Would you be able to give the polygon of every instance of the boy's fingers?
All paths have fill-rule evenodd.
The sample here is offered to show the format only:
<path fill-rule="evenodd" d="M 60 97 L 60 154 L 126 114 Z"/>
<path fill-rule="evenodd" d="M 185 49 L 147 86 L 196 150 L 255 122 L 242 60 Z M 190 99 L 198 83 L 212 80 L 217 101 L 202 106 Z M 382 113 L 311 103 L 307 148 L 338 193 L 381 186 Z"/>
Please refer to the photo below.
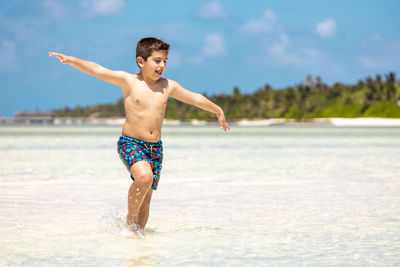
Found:
<path fill-rule="evenodd" d="M 231 130 L 230 129 L 229 125 L 225 122 L 220 124 L 220 129 L 225 131 L 226 133 L 227 130 Z"/>
<path fill-rule="evenodd" d="M 49 52 L 49 56 L 54 56 L 55 57 L 60 58 L 63 56 L 61 54 L 53 52 Z"/>
<path fill-rule="evenodd" d="M 62 55 L 57 53 L 49 52 L 49 56 L 58 58 L 62 63 L 66 63 L 65 61 L 65 57 Z"/>

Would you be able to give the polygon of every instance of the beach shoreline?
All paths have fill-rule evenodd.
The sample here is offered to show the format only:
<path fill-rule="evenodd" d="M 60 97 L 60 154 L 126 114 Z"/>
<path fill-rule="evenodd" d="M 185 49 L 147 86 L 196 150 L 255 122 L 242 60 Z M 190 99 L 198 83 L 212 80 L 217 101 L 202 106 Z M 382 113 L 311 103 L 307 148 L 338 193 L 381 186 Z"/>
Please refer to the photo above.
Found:
<path fill-rule="evenodd" d="M 297 121 L 294 119 L 277 118 L 254 120 L 243 119 L 233 124 L 240 126 L 262 126 L 285 125 L 328 125 L 340 127 L 400 127 L 400 118 L 387 118 L 371 117 L 367 117 L 347 118 L 334 117 L 330 118 L 316 118 L 310 119 L 306 121 Z"/>
<path fill-rule="evenodd" d="M 314 118 L 306 120 L 300 120 L 281 118 L 257 119 L 242 119 L 228 122 L 231 126 L 256 127 L 274 126 L 283 125 L 318 125 L 325 126 L 348 127 L 400 127 L 400 118 L 367 117 L 346 118 L 336 117 L 330 118 Z M 13 120 L 0 120 L 0 125 L 99 125 L 122 126 L 126 119 L 122 117 L 110 118 L 94 118 L 72 117 L 56 117 L 52 123 L 45 122 L 41 123 L 34 123 L 29 121 L 23 122 L 17 122 Z M 190 125 L 197 126 L 203 126 L 211 124 L 215 124 L 215 122 L 211 122 L 194 119 L 188 122 L 164 119 L 163 125 L 168 126 Z"/>

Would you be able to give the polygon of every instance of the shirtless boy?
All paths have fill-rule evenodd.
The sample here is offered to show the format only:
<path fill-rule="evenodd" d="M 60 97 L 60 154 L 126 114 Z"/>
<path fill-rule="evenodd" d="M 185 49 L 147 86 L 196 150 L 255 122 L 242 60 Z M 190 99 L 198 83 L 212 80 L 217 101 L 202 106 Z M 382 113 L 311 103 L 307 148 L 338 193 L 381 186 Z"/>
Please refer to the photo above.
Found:
<path fill-rule="evenodd" d="M 114 71 L 101 66 L 96 63 L 58 53 L 50 52 L 49 56 L 58 58 L 61 63 L 68 64 L 88 74 L 118 86 L 122 89 L 126 119 L 122 129 L 122 134 L 118 142 L 118 152 L 123 162 L 130 172 L 133 181 L 128 192 L 128 213 L 126 219 L 127 228 L 136 235 L 140 234 L 146 226 L 149 214 L 150 203 L 153 191 L 157 189 L 162 164 L 163 152 L 161 137 L 161 130 L 167 102 L 169 96 L 186 103 L 216 114 L 219 126 L 225 131 L 230 130 L 225 118 L 223 110 L 204 96 L 185 89 L 173 80 L 162 78 L 166 65 L 169 48 L 169 44 L 155 38 L 143 38 L 137 43 L 136 52 L 136 61 L 140 70 L 138 74 L 133 74 L 123 71 Z"/>

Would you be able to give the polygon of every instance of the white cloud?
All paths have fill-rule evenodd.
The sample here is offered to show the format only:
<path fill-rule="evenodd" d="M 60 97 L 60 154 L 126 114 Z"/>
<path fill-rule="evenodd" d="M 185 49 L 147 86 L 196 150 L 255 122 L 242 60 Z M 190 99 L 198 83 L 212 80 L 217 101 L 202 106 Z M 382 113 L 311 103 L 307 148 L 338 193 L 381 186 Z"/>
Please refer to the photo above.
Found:
<path fill-rule="evenodd" d="M 326 38 L 333 37 L 336 33 L 336 21 L 332 19 L 327 19 L 323 21 L 318 23 L 316 27 L 316 31 L 318 35 L 322 38 Z"/>
<path fill-rule="evenodd" d="M 271 9 L 267 9 L 264 13 L 262 17 L 264 19 L 271 22 L 275 22 L 277 19 L 277 18 L 275 14 Z"/>
<path fill-rule="evenodd" d="M 273 60 L 273 63 L 277 65 L 287 65 L 299 67 L 316 65 L 323 54 L 318 50 L 313 48 L 305 47 L 301 45 L 292 45 L 292 41 L 286 33 L 284 27 L 279 22 L 276 14 L 270 9 L 266 9 L 260 18 L 250 20 L 241 27 L 238 30 L 243 33 L 254 34 L 261 37 L 267 44 L 265 49 L 267 58 L 261 57 L 264 60 Z"/>
<path fill-rule="evenodd" d="M 121 10 L 124 5 L 124 0 L 81 0 L 81 4 L 82 6 L 86 11 L 86 15 L 90 17 L 99 16 L 104 16 L 113 15 L 117 13 Z"/>
<path fill-rule="evenodd" d="M 379 67 L 379 64 L 377 60 L 372 58 L 373 57 L 367 56 L 360 56 L 358 60 L 361 66 L 366 69 L 375 69 Z"/>
<path fill-rule="evenodd" d="M 290 41 L 288 36 L 283 34 L 282 33 L 279 37 L 279 41 L 277 42 L 272 46 L 267 48 L 267 50 L 271 55 L 279 57 L 285 54 L 285 51 Z"/>
<path fill-rule="evenodd" d="M 0 44 L 0 71 L 3 72 L 14 72 L 19 70 L 18 60 L 15 43 L 11 41 L 1 41 Z"/>
<path fill-rule="evenodd" d="M 377 41 L 381 40 L 381 35 L 379 34 L 375 34 L 371 36 L 371 39 L 375 41 Z"/>
<path fill-rule="evenodd" d="M 226 49 L 224 37 L 218 33 L 208 33 L 203 39 L 202 45 L 201 49 L 202 49 L 201 53 L 197 53 L 189 56 L 185 56 L 181 58 L 179 53 L 176 53 L 169 58 L 175 57 L 173 64 L 172 62 L 173 67 L 181 66 L 182 62 L 197 65 L 203 64 L 207 58 L 212 57 L 222 56 L 226 53 Z M 169 66 L 171 66 L 169 59 Z"/>
<path fill-rule="evenodd" d="M 291 42 L 289 37 L 285 34 L 280 34 L 278 41 L 273 45 L 267 48 L 268 54 L 276 59 L 278 65 L 289 65 L 304 66 L 311 65 L 317 63 L 320 57 L 321 57 L 321 53 L 317 50 L 313 49 L 298 49 L 294 52 L 290 52 L 290 46 Z"/>
<path fill-rule="evenodd" d="M 260 18 L 256 19 L 249 20 L 249 21 L 239 28 L 239 31 L 243 33 L 257 34 L 264 33 L 270 33 L 274 31 L 275 29 L 279 28 L 277 24 L 276 25 L 277 17 L 273 11 L 269 9 L 267 9 Z"/>
<path fill-rule="evenodd" d="M 204 57 L 202 56 L 192 56 L 187 58 L 187 62 L 191 63 L 192 64 L 202 64 L 204 61 Z"/>
<path fill-rule="evenodd" d="M 225 47 L 225 43 L 224 39 L 222 35 L 217 33 L 212 33 L 205 36 L 204 41 L 203 51 L 204 55 L 209 56 L 217 56 L 225 54 L 226 50 Z"/>
<path fill-rule="evenodd" d="M 201 17 L 205 19 L 220 18 L 225 18 L 226 16 L 226 14 L 222 5 L 219 1 L 213 1 L 203 4 L 199 11 L 200 18 Z"/>
<path fill-rule="evenodd" d="M 277 16 L 272 9 L 268 9 L 258 18 L 249 20 L 238 29 L 240 33 L 254 34 L 265 44 L 264 49 L 266 55 L 257 56 L 264 62 L 268 60 L 269 64 L 273 64 L 277 66 L 312 67 L 318 65 L 324 56 L 323 52 L 311 46 L 305 46 L 303 40 L 298 41 L 291 39 L 279 21 Z"/>
<path fill-rule="evenodd" d="M 205 36 L 203 40 L 202 49 L 202 53 L 197 53 L 196 55 L 186 56 L 182 59 L 186 63 L 198 65 L 204 63 L 207 57 L 213 57 L 225 55 L 226 51 L 225 41 L 222 35 L 218 33 L 210 33 Z M 179 66 L 181 65 L 181 58 L 177 57 L 179 61 Z M 173 63 L 177 66 L 178 64 Z"/>

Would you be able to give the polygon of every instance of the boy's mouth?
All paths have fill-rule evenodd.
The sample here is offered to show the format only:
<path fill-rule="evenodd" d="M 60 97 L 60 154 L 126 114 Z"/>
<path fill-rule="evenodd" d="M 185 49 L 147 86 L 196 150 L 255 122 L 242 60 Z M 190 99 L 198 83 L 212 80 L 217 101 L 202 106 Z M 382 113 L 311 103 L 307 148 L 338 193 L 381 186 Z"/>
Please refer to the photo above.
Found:
<path fill-rule="evenodd" d="M 157 75 L 161 76 L 162 74 L 162 70 L 157 70 L 155 71 Z"/>

